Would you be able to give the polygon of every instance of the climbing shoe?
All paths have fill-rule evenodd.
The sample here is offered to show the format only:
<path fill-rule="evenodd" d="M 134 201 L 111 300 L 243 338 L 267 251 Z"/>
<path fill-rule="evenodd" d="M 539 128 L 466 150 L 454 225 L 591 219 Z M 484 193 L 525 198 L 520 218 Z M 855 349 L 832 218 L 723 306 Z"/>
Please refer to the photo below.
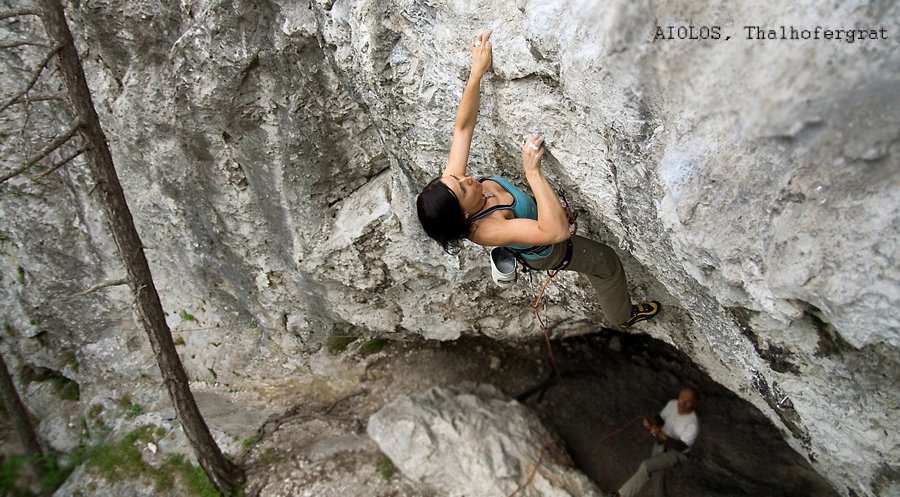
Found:
<path fill-rule="evenodd" d="M 631 316 L 627 321 L 620 324 L 621 328 L 627 328 L 639 322 L 650 319 L 656 316 L 661 308 L 661 304 L 657 301 L 650 301 L 632 305 L 632 311 Z"/>
<path fill-rule="evenodd" d="M 512 286 L 516 283 L 517 277 L 517 273 L 516 260 L 513 252 L 505 247 L 495 247 L 490 251 L 492 272 L 492 279 L 497 285 L 504 288 Z"/>

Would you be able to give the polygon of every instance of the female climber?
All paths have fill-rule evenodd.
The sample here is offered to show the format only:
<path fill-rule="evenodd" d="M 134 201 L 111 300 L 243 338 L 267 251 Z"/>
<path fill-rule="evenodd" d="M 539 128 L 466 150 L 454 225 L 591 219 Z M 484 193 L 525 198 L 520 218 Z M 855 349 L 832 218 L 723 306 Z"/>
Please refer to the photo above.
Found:
<path fill-rule="evenodd" d="M 417 197 L 418 217 L 426 233 L 449 253 L 458 248 L 463 237 L 482 246 L 505 246 L 530 268 L 541 270 L 570 270 L 586 275 L 595 290 L 600 305 L 608 320 L 626 327 L 653 317 L 659 312 L 660 304 L 654 301 L 632 305 L 623 268 L 617 254 L 607 245 L 576 235 L 570 235 L 568 214 L 539 168 L 544 154 L 543 137 L 535 133 L 524 141 L 522 152 L 525 177 L 533 194 L 533 198 L 502 177 L 477 178 L 465 174 L 480 102 L 480 81 L 492 63 L 491 29 L 476 37 L 471 49 L 473 58 L 471 71 L 458 108 L 448 162 L 442 175 L 429 183 Z"/>

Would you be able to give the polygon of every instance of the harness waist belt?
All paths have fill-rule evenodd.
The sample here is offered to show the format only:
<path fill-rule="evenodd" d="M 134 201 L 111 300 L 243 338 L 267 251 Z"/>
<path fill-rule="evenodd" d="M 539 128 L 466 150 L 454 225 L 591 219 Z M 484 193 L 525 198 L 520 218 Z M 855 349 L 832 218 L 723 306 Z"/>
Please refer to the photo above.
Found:
<path fill-rule="evenodd" d="M 564 270 L 572 261 L 573 251 L 573 244 L 570 237 L 570 239 L 566 241 L 566 252 L 561 262 L 553 268 L 547 268 L 547 270 L 556 271 Z M 517 259 L 521 262 L 528 268 L 534 270 L 539 270 L 528 264 L 527 259 L 521 257 L 521 253 L 517 251 L 513 251 Z M 548 245 L 541 248 L 549 247 Z"/>

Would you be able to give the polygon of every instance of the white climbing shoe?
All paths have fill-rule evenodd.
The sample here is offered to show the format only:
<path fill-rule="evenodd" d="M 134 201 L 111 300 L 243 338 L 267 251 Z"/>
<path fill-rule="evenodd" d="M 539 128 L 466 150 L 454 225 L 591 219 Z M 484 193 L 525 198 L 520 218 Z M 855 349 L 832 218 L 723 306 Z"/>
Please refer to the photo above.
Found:
<path fill-rule="evenodd" d="M 507 247 L 496 247 L 491 250 L 491 258 L 492 278 L 497 285 L 504 288 L 513 286 L 517 280 L 516 261 L 514 254 Z"/>

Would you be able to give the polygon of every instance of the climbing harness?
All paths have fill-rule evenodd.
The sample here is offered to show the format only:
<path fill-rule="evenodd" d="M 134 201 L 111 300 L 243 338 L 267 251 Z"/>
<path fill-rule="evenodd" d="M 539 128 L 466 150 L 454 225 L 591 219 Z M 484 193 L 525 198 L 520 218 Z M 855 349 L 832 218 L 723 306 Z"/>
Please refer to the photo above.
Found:
<path fill-rule="evenodd" d="M 538 253 L 546 250 L 548 246 L 536 246 L 526 250 L 512 250 L 507 247 L 495 247 L 491 249 L 490 254 L 492 279 L 499 287 L 506 288 L 514 286 L 518 279 L 516 261 L 521 264 L 523 273 L 539 270 L 529 265 L 524 255 Z M 570 235 L 577 234 L 577 213 L 571 210 L 564 190 L 560 187 L 557 191 L 558 197 L 567 214 L 570 227 Z M 573 252 L 571 237 L 567 242 L 565 255 L 558 265 L 548 270 L 551 279 L 557 272 L 566 268 L 572 260 Z"/>

